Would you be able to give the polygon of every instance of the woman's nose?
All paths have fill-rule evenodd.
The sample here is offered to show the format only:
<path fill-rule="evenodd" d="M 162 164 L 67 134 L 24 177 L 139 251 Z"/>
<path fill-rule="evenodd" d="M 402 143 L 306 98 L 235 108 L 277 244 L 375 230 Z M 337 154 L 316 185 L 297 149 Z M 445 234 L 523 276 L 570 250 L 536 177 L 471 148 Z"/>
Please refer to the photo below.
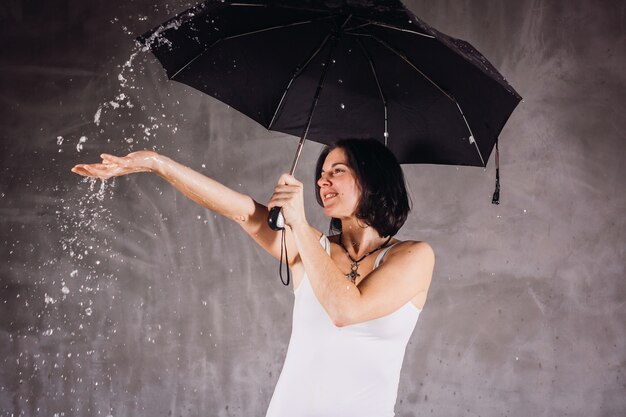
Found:
<path fill-rule="evenodd" d="M 322 187 L 322 186 L 326 185 L 330 185 L 330 181 L 329 181 L 328 177 L 323 174 L 321 174 L 321 175 L 317 182 L 318 186 Z"/>

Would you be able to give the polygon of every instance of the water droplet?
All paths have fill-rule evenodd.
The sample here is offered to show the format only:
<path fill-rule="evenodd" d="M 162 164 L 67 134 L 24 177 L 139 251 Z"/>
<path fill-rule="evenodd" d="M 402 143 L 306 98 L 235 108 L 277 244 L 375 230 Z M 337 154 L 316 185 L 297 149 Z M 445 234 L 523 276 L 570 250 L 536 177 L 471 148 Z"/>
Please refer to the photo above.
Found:
<path fill-rule="evenodd" d="M 345 104 L 343 103 L 340 104 L 341 109 L 345 109 Z"/>
<path fill-rule="evenodd" d="M 87 140 L 87 137 L 85 136 L 81 136 L 77 145 L 76 148 L 78 152 L 82 151 L 83 147 L 83 142 L 84 144 Z"/>

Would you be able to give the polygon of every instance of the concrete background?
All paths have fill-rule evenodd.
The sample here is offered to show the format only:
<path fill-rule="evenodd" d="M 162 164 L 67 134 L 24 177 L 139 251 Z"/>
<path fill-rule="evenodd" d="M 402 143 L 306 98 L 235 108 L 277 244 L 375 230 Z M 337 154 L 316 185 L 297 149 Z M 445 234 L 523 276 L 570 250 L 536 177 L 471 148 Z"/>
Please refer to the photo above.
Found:
<path fill-rule="evenodd" d="M 267 131 L 221 103 L 176 83 L 168 82 L 150 55 L 136 55 L 128 67 L 134 37 L 189 6 L 186 2 L 111 2 L 4 0 L 0 6 L 0 383 L 0 416 L 264 416 L 287 346 L 293 295 L 278 282 L 276 261 L 262 253 L 236 226 L 191 203 L 157 177 L 141 174 L 103 183 L 83 180 L 68 171 L 75 163 L 96 161 L 100 152 L 120 153 L 152 147 L 265 203 L 279 174 L 288 169 L 296 144 L 293 138 Z M 524 98 L 501 135 L 502 205 L 493 207 L 494 158 L 486 169 L 431 166 L 404 166 L 415 206 L 399 237 L 428 240 L 437 252 L 437 263 L 430 295 L 407 350 L 396 409 L 397 416 L 626 416 L 625 193 L 626 3 L 619 1 L 545 0 L 510 2 L 496 0 L 438 1 L 413 0 L 406 3 L 418 16 L 445 33 L 468 40 L 495 64 Z M 297 173 L 312 193 L 313 164 L 321 147 L 309 143 Z M 323 230 L 327 225 L 312 197 L 306 207 L 311 222 Z"/>

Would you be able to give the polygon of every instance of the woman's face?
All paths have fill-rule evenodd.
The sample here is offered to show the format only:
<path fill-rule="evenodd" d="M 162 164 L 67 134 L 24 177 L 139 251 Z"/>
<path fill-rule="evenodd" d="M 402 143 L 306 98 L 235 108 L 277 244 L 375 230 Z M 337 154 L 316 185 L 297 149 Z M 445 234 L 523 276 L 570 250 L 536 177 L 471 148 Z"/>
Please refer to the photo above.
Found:
<path fill-rule="evenodd" d="M 342 148 L 336 148 L 327 155 L 323 165 L 320 177 L 317 182 L 320 189 L 320 195 L 324 208 L 324 214 L 329 217 L 341 219 L 351 217 L 355 212 L 360 196 L 360 189 L 354 171 L 349 167 L 347 156 Z"/>

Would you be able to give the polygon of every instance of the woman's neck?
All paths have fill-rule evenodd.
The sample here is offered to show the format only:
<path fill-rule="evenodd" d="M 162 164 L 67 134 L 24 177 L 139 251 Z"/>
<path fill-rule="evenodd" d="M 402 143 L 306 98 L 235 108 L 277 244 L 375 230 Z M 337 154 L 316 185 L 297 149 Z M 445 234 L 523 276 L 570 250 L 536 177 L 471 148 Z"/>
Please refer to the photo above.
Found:
<path fill-rule="evenodd" d="M 344 246 L 355 259 L 359 258 L 384 243 L 387 238 L 385 237 L 380 237 L 378 233 L 373 227 L 369 226 L 363 227 L 364 225 L 355 220 L 342 220 L 342 234 L 341 238 Z"/>

